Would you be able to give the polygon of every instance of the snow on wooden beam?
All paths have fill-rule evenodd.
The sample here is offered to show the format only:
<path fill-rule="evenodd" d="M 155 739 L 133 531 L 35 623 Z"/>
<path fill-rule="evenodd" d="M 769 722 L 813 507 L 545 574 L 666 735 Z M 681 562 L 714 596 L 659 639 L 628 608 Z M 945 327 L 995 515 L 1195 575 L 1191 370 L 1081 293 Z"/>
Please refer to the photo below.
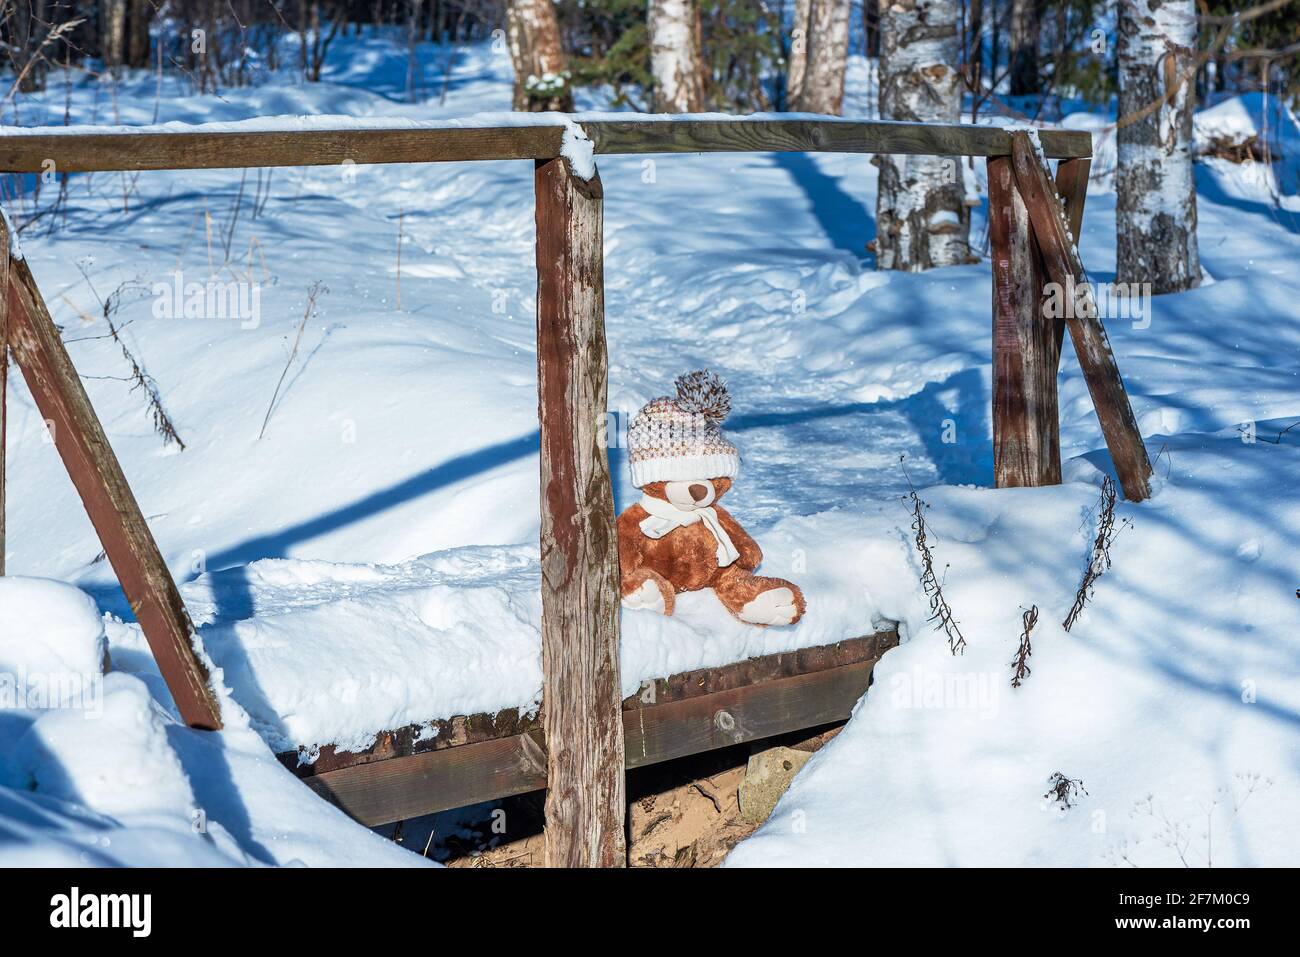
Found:
<path fill-rule="evenodd" d="M 335 118 L 276 118 L 240 123 L 206 124 L 178 130 L 172 123 L 165 127 L 96 127 L 0 128 L 0 172 L 42 172 L 52 163 L 58 172 L 207 169 L 528 159 L 548 159 L 560 156 L 567 123 L 581 124 L 598 154 L 637 153 L 794 151 L 993 156 L 1010 154 L 1011 135 L 1006 129 L 990 126 L 826 119 L 649 117 L 585 120 L 582 115 L 531 114 L 522 126 L 516 115 L 505 114 L 500 126 L 470 126 L 434 123 L 368 126 Z M 1041 130 L 1038 137 L 1048 158 L 1087 157 L 1092 154 L 1091 135 L 1085 131 Z"/>
<path fill-rule="evenodd" d="M 876 661 L 900 639 L 893 629 L 829 645 L 807 648 L 679 674 L 650 682 L 621 704 L 626 769 L 630 769 L 848 719 L 856 702 L 867 690 Z M 540 719 L 509 712 L 461 717 L 381 734 L 373 747 L 354 754 L 325 748 L 312 764 L 299 764 L 300 752 L 284 752 L 277 757 L 309 787 L 369 827 L 547 787 L 547 742 Z"/>

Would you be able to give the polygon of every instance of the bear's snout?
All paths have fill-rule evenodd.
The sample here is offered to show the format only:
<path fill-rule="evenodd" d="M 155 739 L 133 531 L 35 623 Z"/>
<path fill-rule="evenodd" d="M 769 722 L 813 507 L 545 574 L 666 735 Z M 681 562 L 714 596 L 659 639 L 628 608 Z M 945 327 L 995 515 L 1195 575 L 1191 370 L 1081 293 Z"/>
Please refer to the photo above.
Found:
<path fill-rule="evenodd" d="M 660 492 L 656 495 L 655 491 L 647 487 L 647 492 L 665 500 L 680 510 L 691 511 L 708 507 L 725 491 L 727 480 L 695 479 L 687 479 L 679 481 L 669 481 L 662 484 Z"/>

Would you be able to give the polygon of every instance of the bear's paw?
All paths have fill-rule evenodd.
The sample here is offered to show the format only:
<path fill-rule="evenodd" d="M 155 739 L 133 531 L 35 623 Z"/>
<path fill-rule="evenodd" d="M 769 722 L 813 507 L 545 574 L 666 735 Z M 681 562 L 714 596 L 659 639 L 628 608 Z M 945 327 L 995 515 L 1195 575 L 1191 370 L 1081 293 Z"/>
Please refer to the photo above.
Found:
<path fill-rule="evenodd" d="M 748 623 L 760 625 L 789 625 L 799 615 L 793 592 L 789 587 L 779 587 L 763 592 L 743 606 L 737 615 L 739 619 Z"/>
<path fill-rule="evenodd" d="M 663 614 L 670 614 L 665 596 L 659 584 L 654 579 L 647 579 L 637 588 L 623 598 L 623 606 L 634 609 L 647 609 Z"/>

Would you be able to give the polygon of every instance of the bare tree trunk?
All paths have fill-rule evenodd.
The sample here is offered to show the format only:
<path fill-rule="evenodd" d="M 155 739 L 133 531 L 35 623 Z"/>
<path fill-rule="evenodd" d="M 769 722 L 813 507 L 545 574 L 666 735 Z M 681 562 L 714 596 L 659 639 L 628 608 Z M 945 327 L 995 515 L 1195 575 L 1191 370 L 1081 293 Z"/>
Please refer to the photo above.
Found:
<path fill-rule="evenodd" d="M 1196 232 L 1197 209 L 1191 150 L 1193 91 L 1188 77 L 1195 55 L 1196 22 L 1194 0 L 1120 0 L 1118 57 L 1120 81 L 1117 186 L 1117 282 L 1150 282 L 1154 293 L 1175 292 L 1198 285 L 1201 278 Z M 1139 119 L 1130 119 L 1158 102 L 1159 106 Z M 1167 103 L 1162 100 L 1176 89 Z"/>
<path fill-rule="evenodd" d="M 129 34 L 127 40 L 126 61 L 131 68 L 147 68 L 150 64 L 150 35 L 149 28 L 154 12 L 154 6 L 147 0 L 129 0 Z"/>
<path fill-rule="evenodd" d="M 46 62 L 42 53 L 38 52 L 45 33 L 42 22 L 46 21 L 44 0 L 19 0 L 8 9 L 9 17 L 7 31 L 11 49 L 12 69 L 20 77 L 19 90 L 23 92 L 34 92 L 45 88 Z"/>
<path fill-rule="evenodd" d="M 880 0 L 864 0 L 863 7 L 864 29 L 865 38 L 864 49 L 865 55 L 869 58 L 874 58 L 880 56 Z"/>
<path fill-rule="evenodd" d="M 116 68 L 124 65 L 126 49 L 126 26 L 127 0 L 101 0 L 100 6 L 101 26 L 101 56 L 106 68 Z"/>
<path fill-rule="evenodd" d="M 514 74 L 512 109 L 519 111 L 573 111 L 573 101 L 556 13 L 550 0 L 509 0 L 507 11 L 507 29 Z"/>
<path fill-rule="evenodd" d="M 702 111 L 704 107 L 704 93 L 698 25 L 698 11 L 694 0 L 649 0 L 648 21 L 650 43 L 651 71 L 655 82 L 654 109 L 659 112 L 677 113 Z"/>
<path fill-rule="evenodd" d="M 1040 88 L 1038 46 L 1042 0 L 1011 0 L 1009 33 L 1010 59 L 1010 95 L 1025 95 L 1037 93 Z"/>
<path fill-rule="evenodd" d="M 409 0 L 408 16 L 406 96 L 408 102 L 414 103 L 418 101 L 418 90 L 420 75 L 420 67 L 418 55 L 418 45 L 422 32 L 420 21 L 423 0 Z"/>
<path fill-rule="evenodd" d="M 963 166 L 953 157 L 880 155 L 872 161 L 879 167 L 876 252 L 878 268 L 915 272 L 969 261 L 969 210 L 964 203 Z M 880 114 L 882 119 L 950 123 L 959 121 L 961 101 L 958 0 L 893 0 L 882 7 L 881 27 Z"/>
<path fill-rule="evenodd" d="M 838 115 L 842 113 L 848 45 L 849 0 L 797 0 L 795 33 L 791 50 L 787 107 L 790 111 Z"/>

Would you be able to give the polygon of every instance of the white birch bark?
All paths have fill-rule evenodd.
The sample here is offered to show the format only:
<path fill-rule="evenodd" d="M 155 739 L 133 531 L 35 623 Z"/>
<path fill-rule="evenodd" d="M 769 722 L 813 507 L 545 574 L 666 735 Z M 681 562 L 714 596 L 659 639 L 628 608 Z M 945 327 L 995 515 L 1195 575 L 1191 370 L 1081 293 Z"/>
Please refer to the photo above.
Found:
<path fill-rule="evenodd" d="M 1196 25 L 1194 0 L 1120 0 L 1118 58 L 1120 84 L 1117 177 L 1117 282 L 1149 282 L 1154 293 L 1176 292 L 1199 284 L 1201 277 L 1196 233 L 1197 209 L 1191 145 L 1194 85 L 1189 75 L 1195 57 Z M 1169 94 L 1176 88 L 1171 98 L 1139 119 L 1130 119 Z"/>
<path fill-rule="evenodd" d="M 808 55 L 808 43 L 812 0 L 796 0 L 787 67 L 786 92 L 786 110 L 794 112 L 801 109 L 803 90 L 807 75 Z"/>
<path fill-rule="evenodd" d="M 573 111 L 573 99 L 556 14 L 551 0 L 509 0 L 507 11 L 507 37 L 514 73 L 512 108 L 517 111 Z"/>
<path fill-rule="evenodd" d="M 844 72 L 849 59 L 849 0 L 811 0 L 807 14 L 805 42 L 806 62 L 797 96 L 790 108 L 799 113 L 826 113 L 830 116 L 839 116 L 844 110 Z"/>
<path fill-rule="evenodd" d="M 697 29 L 698 14 L 694 0 L 649 0 L 648 21 L 652 75 L 655 81 L 654 107 L 657 112 L 681 113 L 702 111 L 704 106 L 703 79 Z"/>
<path fill-rule="evenodd" d="M 798 0 L 794 30 L 801 32 L 792 36 L 792 48 L 788 84 L 788 109 L 792 111 L 838 115 L 842 114 L 847 56 L 850 0 Z"/>
<path fill-rule="evenodd" d="M 971 261 L 969 246 L 969 210 L 964 201 L 963 166 L 956 157 L 881 155 L 872 161 L 879 167 L 876 252 L 878 268 L 913 272 Z M 882 119 L 952 123 L 960 120 L 961 88 L 957 66 L 959 62 L 958 0 L 881 0 L 880 115 Z"/>

